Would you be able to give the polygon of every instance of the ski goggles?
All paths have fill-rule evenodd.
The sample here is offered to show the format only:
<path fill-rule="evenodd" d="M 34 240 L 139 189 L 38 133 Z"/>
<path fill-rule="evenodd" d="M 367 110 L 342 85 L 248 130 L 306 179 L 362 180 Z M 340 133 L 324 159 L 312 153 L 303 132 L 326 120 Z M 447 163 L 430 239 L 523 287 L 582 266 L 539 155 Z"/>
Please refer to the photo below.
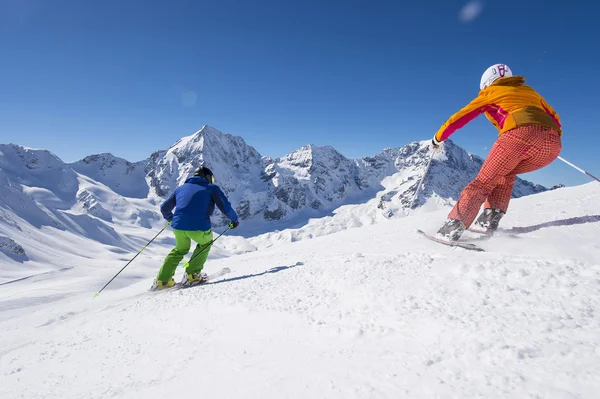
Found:
<path fill-rule="evenodd" d="M 209 174 L 210 178 L 210 182 L 213 184 L 215 183 L 215 179 L 214 176 L 210 175 Z"/>

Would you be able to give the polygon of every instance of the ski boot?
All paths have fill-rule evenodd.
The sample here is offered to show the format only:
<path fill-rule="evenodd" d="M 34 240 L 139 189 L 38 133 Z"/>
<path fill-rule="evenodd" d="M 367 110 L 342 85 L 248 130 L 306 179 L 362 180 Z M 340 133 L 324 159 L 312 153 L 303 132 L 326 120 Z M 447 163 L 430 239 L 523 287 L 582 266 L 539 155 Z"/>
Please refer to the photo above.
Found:
<path fill-rule="evenodd" d="M 155 279 L 150 289 L 150 291 L 155 291 L 173 287 L 177 283 L 172 279 L 166 283 L 160 280 L 156 279 Z"/>
<path fill-rule="evenodd" d="M 475 222 L 476 227 L 483 230 L 486 234 L 490 235 L 494 233 L 497 229 L 499 224 L 500 219 L 505 215 L 505 212 L 499 209 L 491 208 L 486 208 L 478 218 Z"/>
<path fill-rule="evenodd" d="M 206 281 L 207 274 L 203 273 L 194 273 L 190 274 L 186 273 L 183 277 L 181 284 L 182 286 L 186 287 L 200 284 Z"/>
<path fill-rule="evenodd" d="M 466 225 L 459 220 L 455 219 L 448 219 L 442 227 L 438 231 L 436 235 L 440 238 L 451 241 L 458 241 L 461 236 L 466 229 Z"/>

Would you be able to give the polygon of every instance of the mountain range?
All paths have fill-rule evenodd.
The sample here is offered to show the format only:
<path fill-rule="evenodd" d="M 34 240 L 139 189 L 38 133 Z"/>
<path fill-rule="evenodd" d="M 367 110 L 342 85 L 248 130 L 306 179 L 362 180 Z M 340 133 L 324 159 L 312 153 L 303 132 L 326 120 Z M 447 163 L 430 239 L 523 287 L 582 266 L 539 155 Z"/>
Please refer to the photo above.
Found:
<path fill-rule="evenodd" d="M 226 194 L 242 220 L 240 234 L 251 235 L 279 229 L 305 225 L 309 219 L 332 215 L 340 206 L 361 203 L 365 212 L 378 212 L 388 218 L 399 216 L 409 208 L 430 157 L 428 142 L 413 142 L 398 148 L 387 148 L 374 155 L 355 159 L 347 158 L 331 146 L 306 145 L 280 158 L 265 157 L 240 137 L 222 133 L 207 124 L 200 131 L 179 140 L 168 149 L 154 152 L 146 160 L 131 162 L 106 153 L 91 155 L 73 163 L 66 163 L 49 151 L 28 148 L 14 144 L 0 144 L 0 254 L 21 262 L 26 260 L 31 237 L 18 237 L 25 227 L 57 229 L 127 250 L 139 245 L 136 240 L 122 233 L 123 226 L 151 228 L 163 223 L 158 208 L 161 202 L 200 166 L 208 166 L 214 173 L 216 182 Z M 475 177 L 483 162 L 482 158 L 466 152 L 449 139 L 432 161 L 416 201 L 416 207 L 431 199 L 452 205 L 468 181 Z M 519 197 L 546 191 L 546 187 L 517 178 L 512 196 Z M 217 210 L 213 222 L 215 227 L 222 227 L 230 222 Z"/>

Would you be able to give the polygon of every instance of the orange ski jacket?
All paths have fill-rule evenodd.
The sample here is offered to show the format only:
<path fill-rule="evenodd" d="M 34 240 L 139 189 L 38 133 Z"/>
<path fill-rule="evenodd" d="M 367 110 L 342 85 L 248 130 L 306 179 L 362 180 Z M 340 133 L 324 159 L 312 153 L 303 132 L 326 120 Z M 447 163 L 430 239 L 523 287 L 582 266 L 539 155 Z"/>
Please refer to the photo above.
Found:
<path fill-rule="evenodd" d="M 549 104 L 531 87 L 524 84 L 525 78 L 521 76 L 500 78 L 486 88 L 480 91 L 477 97 L 466 106 L 449 118 L 441 127 L 435 135 L 436 140 L 441 141 L 445 140 L 456 131 L 484 112 L 486 116 L 499 131 L 499 135 L 516 127 L 528 125 L 539 125 L 549 127 L 557 131 L 562 137 L 562 128 L 559 116 Z"/>

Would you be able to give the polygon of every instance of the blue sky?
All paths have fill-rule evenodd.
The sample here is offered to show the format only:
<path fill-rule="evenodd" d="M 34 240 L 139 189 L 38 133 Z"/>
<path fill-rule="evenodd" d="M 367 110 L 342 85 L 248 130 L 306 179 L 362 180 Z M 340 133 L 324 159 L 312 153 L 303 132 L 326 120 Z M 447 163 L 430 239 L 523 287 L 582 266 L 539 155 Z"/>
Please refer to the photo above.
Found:
<path fill-rule="evenodd" d="M 49 149 L 69 163 L 92 153 L 109 152 L 132 161 L 146 159 L 153 150 L 166 149 L 179 138 L 193 133 L 205 124 L 242 137 L 262 154 L 279 157 L 305 144 L 332 145 L 348 157 L 371 155 L 386 147 L 398 147 L 415 140 L 429 140 L 444 121 L 477 95 L 481 73 L 492 63 L 506 62 L 516 74 L 522 75 L 558 110 L 565 128 L 563 157 L 594 174 L 600 174 L 596 142 L 600 82 L 598 78 L 600 25 L 596 22 L 600 5 L 588 1 L 552 2 L 537 0 L 481 1 L 475 18 L 461 18 L 466 1 L 244 1 L 160 1 L 0 0 L 0 77 L 0 142 Z M 451 139 L 469 151 L 485 157 L 498 133 L 483 116 L 454 134 Z M 590 179 L 557 160 L 545 170 L 522 176 L 546 185 L 587 183 Z"/>

